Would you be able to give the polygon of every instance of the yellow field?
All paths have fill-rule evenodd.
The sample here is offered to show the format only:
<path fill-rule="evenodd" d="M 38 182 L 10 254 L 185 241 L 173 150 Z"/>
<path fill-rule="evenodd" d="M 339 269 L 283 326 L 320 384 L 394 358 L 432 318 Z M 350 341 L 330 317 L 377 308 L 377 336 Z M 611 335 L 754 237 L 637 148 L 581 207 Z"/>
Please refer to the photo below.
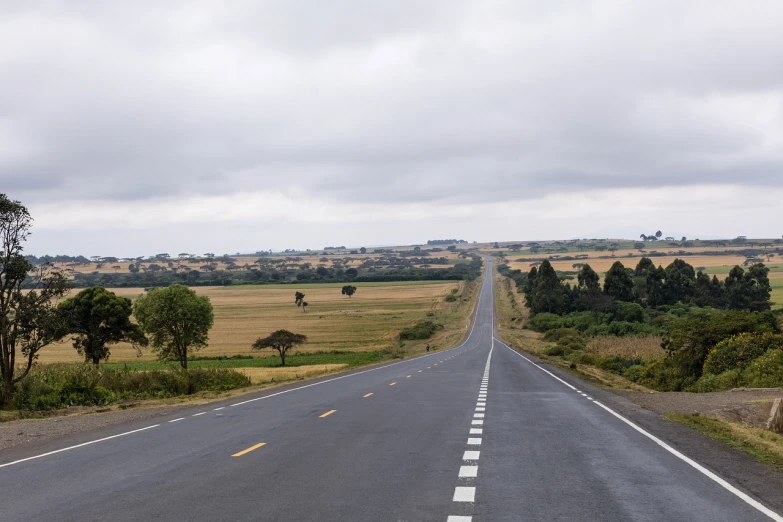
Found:
<path fill-rule="evenodd" d="M 297 379 L 303 379 L 337 371 L 346 368 L 348 364 L 326 364 L 324 365 L 311 365 L 295 367 L 253 368 L 236 368 L 236 371 L 244 374 L 250 378 L 252 384 L 260 384 L 274 382 L 279 382 Z"/>
<path fill-rule="evenodd" d="M 246 354 L 260 355 L 277 353 L 269 350 L 262 352 L 252 351 L 250 346 L 259 337 L 281 328 L 309 336 L 309 342 L 299 350 L 304 351 L 357 350 L 370 351 L 396 347 L 395 340 L 401 329 L 408 327 L 423 319 L 430 319 L 447 327 L 429 342 L 435 347 L 447 345 L 463 336 L 479 283 L 455 282 L 377 283 L 357 284 L 358 290 L 351 299 L 341 294 L 342 284 L 247 286 L 225 287 L 197 287 L 195 292 L 209 297 L 215 310 L 215 322 L 210 334 L 209 346 L 197 354 L 208 356 Z M 42 350 L 39 361 L 43 363 L 60 362 L 78 362 L 82 360 L 70 343 L 66 341 Z M 111 362 L 153 360 L 156 356 L 147 348 L 140 360 L 130 346 L 116 345 L 111 348 Z M 296 290 L 304 292 L 309 305 L 306 314 L 293 303 Z M 144 289 L 111 289 L 116 293 L 133 299 L 142 294 Z M 443 298 L 454 289 L 458 291 L 460 298 L 456 303 L 446 303 Z M 406 342 L 406 350 L 426 343 Z"/>

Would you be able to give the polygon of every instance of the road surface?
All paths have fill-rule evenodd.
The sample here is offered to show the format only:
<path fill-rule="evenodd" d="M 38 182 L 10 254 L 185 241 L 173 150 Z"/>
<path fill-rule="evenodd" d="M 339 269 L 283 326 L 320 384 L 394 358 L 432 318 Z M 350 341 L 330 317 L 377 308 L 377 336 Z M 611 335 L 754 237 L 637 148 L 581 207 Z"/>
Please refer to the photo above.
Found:
<path fill-rule="evenodd" d="M 6 521 L 125 520 L 404 521 L 576 521 L 621 520 L 644 521 L 762 521 L 782 519 L 753 499 L 669 447 L 580 389 L 576 378 L 559 377 L 494 339 L 492 285 L 484 282 L 471 331 L 463 344 L 447 351 L 231 401 L 188 409 L 179 415 L 80 435 L 31 450 L 24 449 L 0 455 L 0 519 Z"/>

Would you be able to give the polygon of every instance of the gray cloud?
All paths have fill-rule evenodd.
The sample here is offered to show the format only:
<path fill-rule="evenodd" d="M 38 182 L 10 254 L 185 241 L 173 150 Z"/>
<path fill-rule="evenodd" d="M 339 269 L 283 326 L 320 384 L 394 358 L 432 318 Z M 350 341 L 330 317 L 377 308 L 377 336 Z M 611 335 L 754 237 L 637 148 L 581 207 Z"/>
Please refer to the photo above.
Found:
<path fill-rule="evenodd" d="M 142 201 L 158 196 L 228 195 L 249 190 L 299 192 L 336 201 L 429 201 L 472 202 L 529 199 L 555 192 L 600 188 L 733 183 L 783 187 L 783 39 L 779 38 L 783 9 L 778 2 L 722 0 L 683 2 L 562 1 L 426 2 L 307 1 L 163 2 L 85 2 L 4 2 L 0 7 L 0 179 L 1 189 L 29 203 L 63 200 Z"/>

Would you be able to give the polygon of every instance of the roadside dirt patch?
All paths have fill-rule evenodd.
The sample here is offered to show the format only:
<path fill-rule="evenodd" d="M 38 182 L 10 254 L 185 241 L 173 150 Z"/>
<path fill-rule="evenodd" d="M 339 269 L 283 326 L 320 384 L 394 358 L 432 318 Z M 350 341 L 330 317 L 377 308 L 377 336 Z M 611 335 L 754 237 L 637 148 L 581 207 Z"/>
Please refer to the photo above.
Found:
<path fill-rule="evenodd" d="M 731 422 L 741 422 L 748 425 L 760 428 L 765 428 L 774 399 L 783 397 L 783 389 L 743 389 L 734 391 L 703 393 L 668 392 L 651 393 L 613 390 L 613 392 L 626 398 L 638 405 L 661 415 L 672 414 L 696 414 L 709 416 Z"/>

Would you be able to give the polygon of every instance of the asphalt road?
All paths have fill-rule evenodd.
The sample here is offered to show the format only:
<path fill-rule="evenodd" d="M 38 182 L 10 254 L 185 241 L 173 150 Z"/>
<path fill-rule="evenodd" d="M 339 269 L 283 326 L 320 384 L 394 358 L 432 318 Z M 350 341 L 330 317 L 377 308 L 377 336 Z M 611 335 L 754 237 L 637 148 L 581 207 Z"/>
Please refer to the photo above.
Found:
<path fill-rule="evenodd" d="M 611 520 L 656 521 L 750 521 L 783 520 L 754 499 L 702 468 L 580 389 L 577 379 L 557 376 L 493 339 L 492 287 L 484 283 L 470 336 L 460 347 L 414 359 L 228 402 L 187 410 L 185 414 L 93 432 L 35 448 L 0 454 L 1 521 L 129 520 L 402 521 L 588 521 Z"/>

